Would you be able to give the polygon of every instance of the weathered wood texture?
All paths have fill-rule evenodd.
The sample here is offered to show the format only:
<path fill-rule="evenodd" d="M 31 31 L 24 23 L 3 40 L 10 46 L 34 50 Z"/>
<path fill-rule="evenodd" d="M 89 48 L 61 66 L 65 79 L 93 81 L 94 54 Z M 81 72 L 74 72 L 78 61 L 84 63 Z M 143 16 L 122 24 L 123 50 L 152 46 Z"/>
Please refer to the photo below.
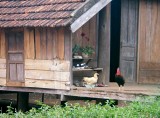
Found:
<path fill-rule="evenodd" d="M 94 48 L 96 52 L 96 47 L 97 49 L 96 44 L 97 43 L 96 40 L 97 31 L 96 33 L 97 24 L 96 26 L 97 22 L 97 16 L 95 16 L 90 20 L 78 30 L 74 33 L 73 32 L 72 38 L 73 36 L 72 42 L 73 40 L 72 44 L 72 48 L 73 46 L 74 48 L 75 44 L 81 45 L 79 46 L 84 47 L 88 45 Z M 92 57 L 94 58 L 96 54 L 93 54 Z"/>
<path fill-rule="evenodd" d="M 136 63 L 137 57 L 137 48 L 138 30 L 138 5 L 139 1 L 137 0 L 121 0 L 121 29 L 120 46 L 120 66 L 121 72 L 126 80 L 126 82 L 136 82 L 136 67 L 137 61 Z"/>
<path fill-rule="evenodd" d="M 6 59 L 0 59 L 0 84 L 1 86 L 5 86 L 6 84 Z"/>
<path fill-rule="evenodd" d="M 5 33 L 3 29 L 0 29 L 0 58 L 6 58 L 6 46 L 5 43 L 6 45 L 5 41 L 6 43 L 5 37 Z"/>
<path fill-rule="evenodd" d="M 71 28 L 72 32 L 75 32 L 76 31 L 92 18 L 94 16 L 102 9 L 113 0 L 103 0 L 97 1 L 93 0 L 89 0 L 83 5 L 85 6 L 83 6 L 78 10 L 73 18 L 73 19 L 77 19 L 71 24 Z M 83 14 L 80 13 L 83 12 Z M 78 18 L 75 17 L 78 16 Z"/>
<path fill-rule="evenodd" d="M 69 61 L 59 60 L 36 60 L 26 59 L 25 62 L 25 87 L 34 87 L 43 88 L 60 89 L 67 89 L 67 91 L 70 87 L 69 85 L 70 83 L 70 76 L 71 78 L 70 69 L 70 63 Z"/>
<path fill-rule="evenodd" d="M 64 50 L 65 46 L 63 45 L 65 45 L 64 41 L 65 37 L 65 33 L 63 28 L 51 29 L 53 28 L 25 28 L 24 31 L 24 41 L 25 47 L 24 45 L 25 51 L 25 58 L 28 59 L 38 59 L 47 60 L 57 58 L 63 60 L 65 58 L 65 54 Z"/>
<path fill-rule="evenodd" d="M 153 0 L 155 1 L 149 0 L 145 0 L 147 1 L 141 0 L 140 3 L 139 22 L 139 46 L 138 44 L 139 50 L 139 56 L 138 78 L 138 82 L 141 83 L 145 83 L 160 84 L 160 53 L 157 52 L 160 50 L 160 10 L 160 1 L 158 0 Z"/>
<path fill-rule="evenodd" d="M 0 87 L 0 90 L 3 91 L 12 91 L 29 92 L 43 93 L 54 94 L 61 95 L 65 95 L 70 98 L 73 97 L 73 99 L 76 95 L 79 99 L 83 99 L 80 97 L 91 98 L 96 99 L 94 98 L 109 99 L 122 100 L 129 101 L 136 100 L 140 98 L 143 98 L 147 96 L 151 96 L 153 97 L 160 96 L 160 90 L 159 85 L 140 84 L 136 84 L 130 83 L 131 84 L 126 83 L 123 91 L 119 91 L 118 85 L 115 83 L 109 83 L 108 87 L 96 87 L 92 89 L 91 89 L 84 87 L 78 87 L 72 86 L 70 91 L 60 90 L 58 90 L 39 88 L 17 87 Z"/>
<path fill-rule="evenodd" d="M 109 83 L 109 79 L 110 75 L 109 76 L 110 70 L 110 11 L 111 13 L 110 9 L 110 5 L 112 4 L 108 4 L 107 6 L 100 11 L 99 16 L 99 41 L 98 45 L 99 43 L 98 51 L 99 55 L 98 53 L 98 67 L 103 68 L 103 70 L 100 75 L 99 83 L 109 84 L 107 83 Z"/>

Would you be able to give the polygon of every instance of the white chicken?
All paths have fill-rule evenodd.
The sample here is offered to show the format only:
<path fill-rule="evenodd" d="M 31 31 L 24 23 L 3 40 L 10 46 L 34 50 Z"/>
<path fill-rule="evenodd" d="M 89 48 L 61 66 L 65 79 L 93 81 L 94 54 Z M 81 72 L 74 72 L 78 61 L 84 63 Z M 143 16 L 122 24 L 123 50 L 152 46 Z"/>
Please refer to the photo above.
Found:
<path fill-rule="evenodd" d="M 97 83 L 98 77 L 99 74 L 97 73 L 95 73 L 93 77 L 83 77 L 83 81 L 88 85 L 92 85 Z"/>

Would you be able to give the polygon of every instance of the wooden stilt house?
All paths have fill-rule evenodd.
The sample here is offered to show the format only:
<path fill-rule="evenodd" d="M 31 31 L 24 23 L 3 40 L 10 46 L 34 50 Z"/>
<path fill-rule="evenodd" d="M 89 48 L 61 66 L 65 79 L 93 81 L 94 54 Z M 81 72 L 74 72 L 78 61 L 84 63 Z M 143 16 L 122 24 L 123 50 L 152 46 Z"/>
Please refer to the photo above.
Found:
<path fill-rule="evenodd" d="M 129 92 L 130 90 L 117 93 L 117 89 L 109 88 L 110 86 L 110 82 L 114 82 L 115 69 L 120 66 L 120 69 L 125 78 L 127 83 L 131 83 L 131 85 L 140 83 L 151 84 L 160 84 L 160 68 L 159 64 L 160 60 L 160 55 L 158 52 L 160 43 L 158 31 L 159 32 L 160 19 L 159 14 L 160 2 L 157 0 L 151 1 L 153 0 L 12 0 L 0 1 L 0 86 L 0 90 L 30 92 L 39 92 L 74 96 L 100 98 L 106 99 L 106 98 L 126 100 L 127 99 L 133 99 L 138 95 L 143 94 L 139 91 L 144 88 L 140 84 L 141 89 Z M 95 53 L 86 61 L 91 60 L 88 65 L 93 68 L 87 69 L 81 69 L 77 70 L 73 69 L 73 63 L 72 48 L 77 44 L 83 47 L 87 45 L 93 46 Z M 109 84 L 109 87 L 95 88 L 93 90 L 89 90 L 84 87 L 77 87 L 73 86 L 75 80 L 81 80 L 83 76 L 91 76 L 94 72 L 98 72 L 100 75 L 97 83 Z M 147 95 L 152 95 L 154 92 L 157 96 L 159 90 L 157 85 L 152 92 Z"/>

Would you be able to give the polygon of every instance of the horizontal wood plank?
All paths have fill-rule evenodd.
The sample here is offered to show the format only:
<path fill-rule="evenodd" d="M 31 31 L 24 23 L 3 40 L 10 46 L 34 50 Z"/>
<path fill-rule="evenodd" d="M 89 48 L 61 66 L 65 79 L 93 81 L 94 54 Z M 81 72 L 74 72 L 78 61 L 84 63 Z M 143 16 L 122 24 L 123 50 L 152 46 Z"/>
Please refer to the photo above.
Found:
<path fill-rule="evenodd" d="M 6 69 L 0 69 L 0 78 L 6 78 Z"/>
<path fill-rule="evenodd" d="M 6 84 L 6 78 L 1 78 L 0 76 L 0 86 L 5 86 Z"/>
<path fill-rule="evenodd" d="M 141 62 L 140 65 L 140 70 L 160 70 L 160 63 L 156 63 L 150 62 L 152 63 L 146 62 Z"/>
<path fill-rule="evenodd" d="M 140 76 L 139 83 L 148 84 L 153 84 L 155 85 L 158 84 L 156 85 L 160 84 L 160 77 L 150 77 Z"/>
<path fill-rule="evenodd" d="M 25 83 L 24 82 L 12 81 L 7 81 L 6 86 L 15 87 L 21 87 L 25 85 Z"/>
<path fill-rule="evenodd" d="M 25 62 L 25 69 L 28 70 L 49 70 L 56 71 L 69 72 L 70 70 L 69 71 L 70 67 L 70 63 L 69 61 L 59 60 L 38 60 L 26 59 Z"/>
<path fill-rule="evenodd" d="M 140 77 L 144 77 L 142 76 L 147 77 L 159 77 L 159 81 L 160 79 L 160 71 L 158 70 L 140 70 L 140 74 L 139 72 Z"/>
<path fill-rule="evenodd" d="M 71 83 L 67 82 L 54 81 L 50 81 L 38 80 L 30 79 L 26 79 L 25 86 L 26 87 L 34 87 L 35 89 L 35 87 L 39 88 L 43 88 L 58 89 L 62 89 L 69 90 L 70 88 L 70 86 L 67 86 Z"/>
<path fill-rule="evenodd" d="M 41 80 L 50 80 L 65 81 L 69 81 L 70 77 L 70 73 L 68 72 L 59 72 L 49 71 L 35 70 L 25 70 L 25 78 L 28 78 L 32 79 L 32 78 L 36 80 L 34 81 Z"/>
<path fill-rule="evenodd" d="M 0 59 L 0 69 L 6 69 L 6 59 Z"/>

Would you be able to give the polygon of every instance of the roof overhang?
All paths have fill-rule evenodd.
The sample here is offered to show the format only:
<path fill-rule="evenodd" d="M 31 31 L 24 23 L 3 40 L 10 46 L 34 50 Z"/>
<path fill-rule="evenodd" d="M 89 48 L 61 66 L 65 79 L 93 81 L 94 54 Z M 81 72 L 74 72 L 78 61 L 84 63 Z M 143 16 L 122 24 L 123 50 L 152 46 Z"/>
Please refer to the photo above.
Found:
<path fill-rule="evenodd" d="M 89 8 L 91 9 L 89 9 L 81 15 L 75 20 L 71 23 L 71 31 L 74 33 L 76 31 L 88 21 L 102 9 L 113 0 L 99 0 L 99 1 L 95 3 L 92 7 Z M 78 11 L 77 12 L 78 14 Z"/>

